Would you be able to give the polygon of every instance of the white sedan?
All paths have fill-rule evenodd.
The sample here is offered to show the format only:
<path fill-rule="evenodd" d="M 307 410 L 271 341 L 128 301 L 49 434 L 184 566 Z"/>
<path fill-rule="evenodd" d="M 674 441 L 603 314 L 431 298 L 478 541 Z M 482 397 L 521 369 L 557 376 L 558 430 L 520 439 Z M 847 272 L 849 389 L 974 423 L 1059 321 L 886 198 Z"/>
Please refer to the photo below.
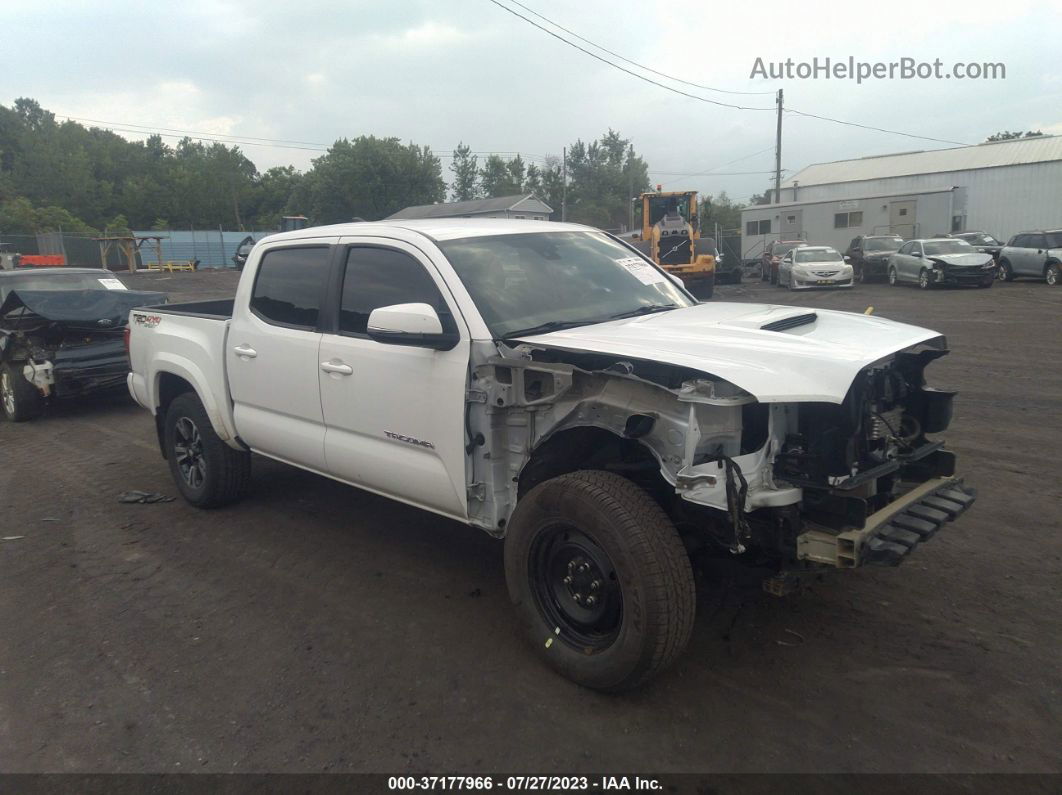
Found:
<path fill-rule="evenodd" d="M 809 289 L 819 287 L 844 287 L 851 288 L 853 284 L 853 269 L 839 251 L 829 246 L 802 246 L 787 253 L 780 262 L 778 282 L 779 286 L 786 286 L 791 290 Z"/>

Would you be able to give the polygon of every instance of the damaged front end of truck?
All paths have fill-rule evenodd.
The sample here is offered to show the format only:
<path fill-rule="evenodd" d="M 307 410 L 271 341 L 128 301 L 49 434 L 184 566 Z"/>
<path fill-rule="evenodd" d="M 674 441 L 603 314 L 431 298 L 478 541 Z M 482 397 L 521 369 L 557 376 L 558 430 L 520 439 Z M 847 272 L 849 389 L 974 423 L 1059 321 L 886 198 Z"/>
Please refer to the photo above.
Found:
<path fill-rule="evenodd" d="M 839 313 L 795 313 L 764 307 L 716 327 L 721 333 L 713 350 L 710 337 L 699 343 L 713 352 L 687 351 L 677 356 L 666 344 L 657 358 L 633 355 L 650 348 L 666 314 L 640 323 L 645 343 L 629 344 L 578 330 L 496 345 L 481 344 L 474 353 L 467 408 L 469 507 L 472 522 L 500 536 L 517 501 L 538 483 L 577 469 L 617 471 L 648 491 L 673 520 L 689 550 L 728 552 L 773 567 L 780 573 L 900 563 L 911 550 L 969 507 L 976 495 L 956 474 L 955 457 L 936 436 L 950 424 L 954 394 L 927 386 L 924 369 L 947 352 L 945 338 L 930 332 L 898 334 L 902 347 L 886 351 L 889 341 L 860 346 L 847 339 L 828 343 L 848 326 L 859 327 L 860 317 Z M 826 345 L 818 360 L 811 345 Z"/>

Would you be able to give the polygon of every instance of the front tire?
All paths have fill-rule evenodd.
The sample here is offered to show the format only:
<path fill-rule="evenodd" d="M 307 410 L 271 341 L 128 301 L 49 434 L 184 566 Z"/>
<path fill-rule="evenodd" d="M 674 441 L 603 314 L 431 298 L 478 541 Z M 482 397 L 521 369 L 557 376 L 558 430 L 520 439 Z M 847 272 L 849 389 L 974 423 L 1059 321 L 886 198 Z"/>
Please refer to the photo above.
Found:
<path fill-rule="evenodd" d="M 1048 286 L 1058 286 L 1062 281 L 1062 273 L 1058 264 L 1053 263 L 1047 266 L 1045 273 L 1045 280 Z"/>
<path fill-rule="evenodd" d="M 607 691 L 630 690 L 656 676 L 682 652 L 691 634 L 695 611 L 695 590 L 692 568 L 677 530 L 658 504 L 642 489 L 618 474 L 592 470 L 566 474 L 539 484 L 517 503 L 505 542 L 505 569 L 509 594 L 534 647 L 552 669 L 584 687 Z"/>
<path fill-rule="evenodd" d="M 919 289 L 926 290 L 932 288 L 932 282 L 931 282 L 928 269 L 922 268 L 919 273 L 918 280 Z"/>
<path fill-rule="evenodd" d="M 999 280 L 1009 282 L 1014 281 L 1015 277 L 1012 267 L 1008 260 L 1005 259 L 1000 261 L 998 276 Z"/>
<path fill-rule="evenodd" d="M 249 489 L 251 465 L 249 453 L 233 449 L 218 437 L 200 400 L 194 393 L 186 392 L 175 398 L 168 407 L 164 422 L 164 443 L 171 474 L 182 496 L 192 505 L 202 508 L 214 508 L 233 503 L 244 497 Z"/>
<path fill-rule="evenodd" d="M 44 399 L 37 388 L 26 379 L 18 366 L 11 363 L 5 363 L 0 370 L 0 403 L 2 407 L 4 416 L 11 422 L 22 422 L 35 418 L 43 412 L 44 404 Z"/>
<path fill-rule="evenodd" d="M 890 266 L 888 270 L 888 281 L 891 286 L 897 286 L 899 283 L 899 279 L 897 270 L 894 266 Z"/>

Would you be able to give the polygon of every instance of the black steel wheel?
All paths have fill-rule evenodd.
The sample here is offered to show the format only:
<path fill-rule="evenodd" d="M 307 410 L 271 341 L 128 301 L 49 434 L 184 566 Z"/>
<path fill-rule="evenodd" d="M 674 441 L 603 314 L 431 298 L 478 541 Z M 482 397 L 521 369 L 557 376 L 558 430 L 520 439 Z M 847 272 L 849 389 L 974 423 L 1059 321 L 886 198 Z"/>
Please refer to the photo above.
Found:
<path fill-rule="evenodd" d="M 193 393 L 188 392 L 177 397 L 169 404 L 164 421 L 163 436 L 164 451 L 176 486 L 189 503 L 202 508 L 220 507 L 241 499 L 250 487 L 250 454 L 230 447 L 216 433 L 199 398 Z"/>
<path fill-rule="evenodd" d="M 521 497 L 510 522 L 505 542 L 506 580 L 510 596 L 534 647 L 552 668 L 578 684 L 599 690 L 618 691 L 637 687 L 659 673 L 681 653 L 689 639 L 696 609 L 692 568 L 678 533 L 664 511 L 643 489 L 613 472 L 581 471 L 546 480 Z"/>
<path fill-rule="evenodd" d="M 528 574 L 534 599 L 539 610 L 556 629 L 559 639 L 580 648 L 602 650 L 614 643 L 622 618 L 622 595 L 614 565 L 606 553 L 594 539 L 569 524 L 561 523 L 544 528 L 533 541 Z"/>

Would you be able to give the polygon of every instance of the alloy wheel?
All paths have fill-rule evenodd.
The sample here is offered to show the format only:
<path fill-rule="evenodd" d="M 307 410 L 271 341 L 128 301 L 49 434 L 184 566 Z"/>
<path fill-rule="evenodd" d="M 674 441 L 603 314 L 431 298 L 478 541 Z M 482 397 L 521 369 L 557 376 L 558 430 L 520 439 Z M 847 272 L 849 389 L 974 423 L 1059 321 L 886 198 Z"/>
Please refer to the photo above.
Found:
<path fill-rule="evenodd" d="M 13 416 L 15 413 L 16 402 L 13 385 L 11 381 L 9 373 L 6 371 L 0 375 L 0 396 L 2 399 L 4 410 L 8 416 Z"/>
<path fill-rule="evenodd" d="M 182 417 L 175 423 L 174 436 L 174 455 L 181 477 L 188 486 L 194 489 L 198 489 L 202 487 L 206 477 L 206 463 L 203 453 L 202 441 L 199 430 L 194 421 L 187 417 Z"/>

